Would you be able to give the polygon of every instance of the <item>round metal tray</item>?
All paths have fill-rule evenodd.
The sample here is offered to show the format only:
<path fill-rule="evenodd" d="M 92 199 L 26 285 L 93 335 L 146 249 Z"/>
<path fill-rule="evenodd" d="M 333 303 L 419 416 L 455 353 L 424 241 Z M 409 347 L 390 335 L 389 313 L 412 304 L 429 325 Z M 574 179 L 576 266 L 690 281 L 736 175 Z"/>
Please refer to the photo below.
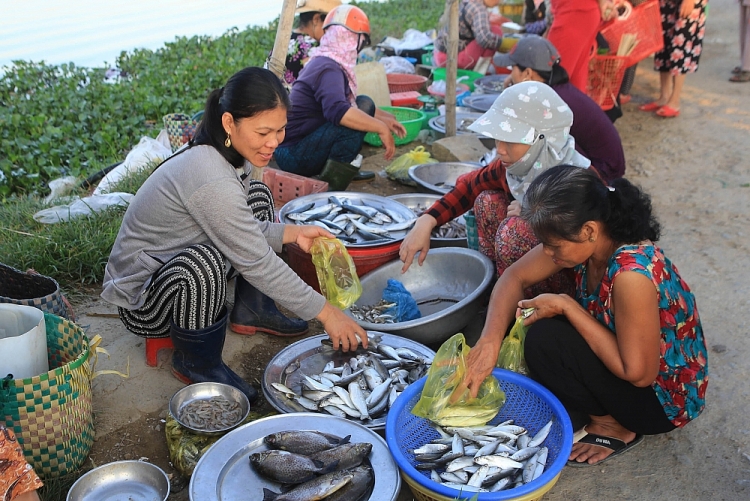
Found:
<path fill-rule="evenodd" d="M 457 128 L 456 133 L 457 135 L 470 134 L 477 134 L 466 128 L 483 115 L 482 113 L 472 112 L 460 112 L 456 114 L 456 118 Z M 445 125 L 446 115 L 439 115 L 430 119 L 428 123 L 431 128 L 441 134 L 445 135 Z"/>
<path fill-rule="evenodd" d="M 167 475 L 157 466 L 147 462 L 130 460 L 108 463 L 91 470 L 79 478 L 72 486 L 68 492 L 66 500 L 71 501 L 131 500 L 136 501 L 143 501 L 166 500 L 170 492 L 170 484 Z"/>
<path fill-rule="evenodd" d="M 335 350 L 330 346 L 321 344 L 321 341 L 328 338 L 328 334 L 321 334 L 304 339 L 294 343 L 281 350 L 267 365 L 261 384 L 264 395 L 271 405 L 281 413 L 299 413 L 299 411 L 288 398 L 272 387 L 272 383 L 281 383 L 300 395 L 302 374 L 309 375 L 320 373 L 328 361 L 333 361 L 338 367 L 363 350 L 345 352 Z M 369 335 L 378 335 L 382 337 L 381 342 L 396 348 L 403 347 L 425 356 L 434 357 L 435 352 L 419 343 L 400 336 L 374 331 L 367 331 Z M 364 423 L 367 428 L 378 430 L 384 430 L 387 413 L 380 417 Z M 291 364 L 299 361 L 299 368 L 287 375 L 285 370 Z M 359 420 L 352 419 L 351 422 L 361 426 Z M 327 414 L 317 414 L 323 416 Z"/>
<path fill-rule="evenodd" d="M 500 94 L 473 94 L 463 99 L 463 103 L 467 106 L 478 112 L 484 113 L 484 112 L 488 111 L 499 95 Z"/>
<path fill-rule="evenodd" d="M 492 94 L 499 95 L 504 89 L 504 83 L 509 75 L 507 74 L 498 74 L 494 75 L 488 75 L 475 80 L 475 89 L 480 92 L 486 94 Z"/>
<path fill-rule="evenodd" d="M 403 204 L 408 207 L 417 214 L 420 209 L 424 211 L 430 207 L 433 203 L 441 198 L 440 195 L 428 193 L 409 193 L 407 194 L 399 194 L 388 196 L 389 199 L 395 200 Z M 430 240 L 431 244 L 430 247 L 435 248 L 447 246 L 452 246 L 467 247 L 467 240 L 466 236 L 457 238 L 444 238 L 432 236 Z M 465 226 L 465 220 L 463 214 L 456 219 L 459 224 Z"/>
<path fill-rule="evenodd" d="M 373 431 L 352 421 L 337 417 L 312 413 L 299 413 L 267 417 L 244 425 L 232 431 L 217 441 L 201 458 L 194 469 L 189 486 L 190 501 L 232 501 L 263 498 L 263 487 L 280 493 L 280 484 L 264 479 L 250 466 L 249 455 L 269 449 L 262 440 L 266 435 L 287 430 L 310 430 L 323 431 L 343 437 L 351 435 L 350 442 L 370 442 L 373 446 L 369 459 L 375 476 L 375 483 L 368 501 L 395 501 L 400 492 L 401 482 L 398 469 L 383 438 Z"/>
<path fill-rule="evenodd" d="M 279 212 L 279 221 L 286 224 L 294 224 L 295 222 L 285 218 L 287 213 L 310 203 L 315 203 L 315 207 L 319 207 L 329 203 L 328 198 L 333 195 L 342 201 L 346 201 L 355 205 L 368 205 L 377 209 L 385 209 L 392 211 L 406 219 L 415 219 L 414 215 L 409 208 L 400 203 L 382 196 L 364 193 L 342 192 L 327 192 L 307 195 L 295 199 L 285 204 Z M 347 248 L 353 247 L 358 248 L 379 246 L 401 241 L 411 228 L 389 232 L 393 238 L 389 240 L 369 241 L 359 238 L 358 242 L 343 242 Z M 383 228 L 387 229 L 387 225 L 383 224 Z M 354 233 L 355 238 L 358 233 Z"/>

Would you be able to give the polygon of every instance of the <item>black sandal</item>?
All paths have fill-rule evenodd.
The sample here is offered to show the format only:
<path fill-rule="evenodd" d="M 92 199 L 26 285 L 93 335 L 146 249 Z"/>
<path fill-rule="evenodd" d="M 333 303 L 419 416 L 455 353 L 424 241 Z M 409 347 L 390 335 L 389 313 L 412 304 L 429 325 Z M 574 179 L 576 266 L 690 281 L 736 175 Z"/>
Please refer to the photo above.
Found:
<path fill-rule="evenodd" d="M 568 460 L 566 465 L 576 467 L 582 467 L 597 466 L 610 459 L 622 454 L 639 444 L 644 440 L 644 435 L 637 434 L 635 438 L 630 443 L 626 443 L 620 439 L 594 434 L 587 434 L 577 442 L 591 444 L 612 450 L 614 452 L 598 462 L 591 464 L 585 461 L 581 462 L 574 460 Z"/>
<path fill-rule="evenodd" d="M 750 71 L 741 70 L 741 71 L 735 74 L 731 77 L 729 79 L 730 82 L 742 83 L 743 82 L 750 82 Z"/>

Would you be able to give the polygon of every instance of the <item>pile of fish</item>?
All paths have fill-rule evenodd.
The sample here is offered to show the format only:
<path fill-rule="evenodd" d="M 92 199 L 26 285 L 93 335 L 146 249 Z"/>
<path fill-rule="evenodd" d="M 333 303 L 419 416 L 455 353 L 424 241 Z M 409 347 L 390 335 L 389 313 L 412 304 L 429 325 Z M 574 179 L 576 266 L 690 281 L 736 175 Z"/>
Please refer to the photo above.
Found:
<path fill-rule="evenodd" d="M 538 478 L 545 470 L 549 449 L 544 445 L 554 421 L 549 422 L 531 438 L 525 428 L 514 424 L 512 419 L 494 426 L 466 427 L 467 428 L 435 427 L 441 437 L 408 452 L 413 455 L 417 469 L 430 472 L 430 478 L 441 485 L 465 492 L 497 492 L 526 484 Z"/>
<path fill-rule="evenodd" d="M 395 323 L 395 317 L 385 312 L 397 304 L 381 299 L 376 305 L 366 305 L 358 306 L 356 303 L 350 306 L 349 310 L 354 318 L 361 321 L 366 321 L 372 323 Z"/>
<path fill-rule="evenodd" d="M 299 394 L 280 383 L 271 383 L 273 388 L 294 403 L 293 407 L 299 411 L 325 412 L 332 415 L 364 421 L 375 419 L 387 413 L 395 400 L 406 387 L 426 375 L 432 360 L 403 347 L 394 347 L 381 342 L 378 336 L 370 336 L 368 348 L 337 368 L 332 360 L 326 364 L 321 374 L 301 374 L 302 390 Z M 291 364 L 285 370 L 287 376 L 299 368 L 298 364 Z"/>
<path fill-rule="evenodd" d="M 317 225 L 331 232 L 339 239 L 345 242 L 355 243 L 366 242 L 371 243 L 384 242 L 395 239 L 390 232 L 409 230 L 417 218 L 407 218 L 395 211 L 382 207 L 377 207 L 363 199 L 360 204 L 355 204 L 347 199 L 331 195 L 328 199 L 329 203 L 317 207 L 315 202 L 309 202 L 287 212 L 284 217 L 293 224 L 307 224 Z"/>
<path fill-rule="evenodd" d="M 368 494 L 374 484 L 374 471 L 368 464 L 362 464 L 372 451 L 372 443 L 349 443 L 350 435 L 344 438 L 317 431 L 302 431 L 290 430 L 271 434 L 264 437 L 264 443 L 270 450 L 251 454 L 249 458 L 252 466 L 260 475 L 269 480 L 283 484 L 282 494 L 264 488 L 264 501 L 358 501 Z"/>
<path fill-rule="evenodd" d="M 431 235 L 434 238 L 466 238 L 466 226 L 459 219 L 454 219 L 433 229 Z M 417 217 L 421 216 L 429 207 L 422 207 L 420 203 L 415 208 L 411 208 Z"/>
<path fill-rule="evenodd" d="M 182 406 L 179 412 L 179 421 L 184 424 L 193 429 L 203 431 L 213 431 L 224 430 L 238 423 L 242 418 L 242 410 L 239 403 L 230 400 L 222 396 L 216 396 L 205 399 L 200 399 L 194 400 Z"/>

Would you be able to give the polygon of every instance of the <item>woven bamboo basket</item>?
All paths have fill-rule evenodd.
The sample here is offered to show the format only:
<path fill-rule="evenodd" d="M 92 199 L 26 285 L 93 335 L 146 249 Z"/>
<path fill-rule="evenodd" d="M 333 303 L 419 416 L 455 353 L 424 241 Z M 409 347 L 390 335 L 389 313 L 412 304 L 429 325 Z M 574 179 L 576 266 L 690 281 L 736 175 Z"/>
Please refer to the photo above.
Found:
<path fill-rule="evenodd" d="M 75 471 L 82 465 L 92 446 L 94 437 L 92 406 L 91 371 L 88 361 L 90 350 L 89 341 L 82 329 L 74 322 L 45 312 L 45 317 L 48 357 L 50 372 L 26 379 L 0 379 L 0 417 L 8 428 L 12 428 L 23 448 L 25 457 L 43 480 L 59 477 Z"/>
<path fill-rule="evenodd" d="M 35 273 L 23 272 L 0 262 L 0 303 L 8 303 L 35 307 L 47 313 L 51 313 L 69 319 L 75 319 L 73 313 L 62 294 L 58 283 L 50 277 Z"/>

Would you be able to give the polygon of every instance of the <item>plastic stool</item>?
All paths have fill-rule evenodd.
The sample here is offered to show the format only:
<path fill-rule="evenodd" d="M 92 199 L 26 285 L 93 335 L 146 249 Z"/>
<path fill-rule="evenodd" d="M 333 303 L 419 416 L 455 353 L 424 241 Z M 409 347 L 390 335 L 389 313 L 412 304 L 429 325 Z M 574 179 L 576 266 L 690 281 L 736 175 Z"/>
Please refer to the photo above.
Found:
<path fill-rule="evenodd" d="M 161 338 L 146 338 L 146 364 L 154 368 L 157 364 L 157 357 L 159 349 L 166 349 L 173 348 L 171 337 L 165 337 Z"/>

